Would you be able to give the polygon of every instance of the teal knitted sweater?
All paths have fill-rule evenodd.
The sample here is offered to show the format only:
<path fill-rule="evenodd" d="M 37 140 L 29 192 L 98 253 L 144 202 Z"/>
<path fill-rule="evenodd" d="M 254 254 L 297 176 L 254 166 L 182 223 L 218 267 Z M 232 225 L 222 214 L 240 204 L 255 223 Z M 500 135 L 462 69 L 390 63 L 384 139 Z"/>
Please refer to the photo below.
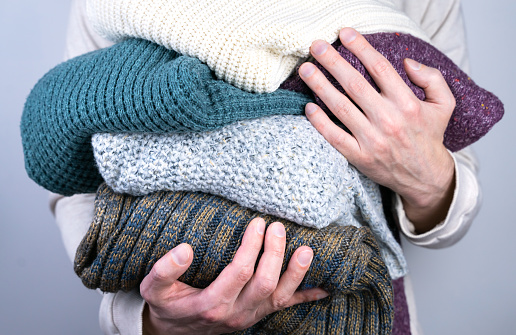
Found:
<path fill-rule="evenodd" d="M 78 193 L 94 192 L 103 181 L 96 168 L 91 145 L 91 135 L 98 133 L 162 133 L 204 131 L 219 128 L 236 121 L 272 115 L 289 114 L 303 114 L 304 106 L 312 99 L 302 93 L 280 90 L 265 94 L 248 93 L 216 78 L 207 66 L 195 58 L 184 56 L 148 41 L 136 39 L 130 39 L 108 48 L 92 52 L 64 62 L 50 71 L 35 85 L 26 102 L 21 121 L 21 132 L 27 173 L 36 183 L 53 192 L 65 195 L 72 195 Z"/>

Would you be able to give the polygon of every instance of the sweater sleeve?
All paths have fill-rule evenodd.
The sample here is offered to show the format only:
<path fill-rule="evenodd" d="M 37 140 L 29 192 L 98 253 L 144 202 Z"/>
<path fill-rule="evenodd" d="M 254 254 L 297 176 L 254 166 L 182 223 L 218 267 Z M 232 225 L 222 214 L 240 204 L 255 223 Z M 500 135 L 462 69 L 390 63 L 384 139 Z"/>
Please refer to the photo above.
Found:
<path fill-rule="evenodd" d="M 482 198 L 478 177 L 478 163 L 472 148 L 467 148 L 452 154 L 455 164 L 455 170 L 456 186 L 451 206 L 445 219 L 432 230 L 423 234 L 417 235 L 412 222 L 406 217 L 400 197 L 396 194 L 394 202 L 394 207 L 402 232 L 408 240 L 416 245 L 431 248 L 441 248 L 453 245 L 465 235 L 469 228 L 480 207 Z M 464 72 L 469 72 L 469 63 L 467 55 L 466 37 L 461 9 L 460 0 L 393 0 L 394 3 L 420 25 L 431 38 L 432 43 L 455 62 Z"/>

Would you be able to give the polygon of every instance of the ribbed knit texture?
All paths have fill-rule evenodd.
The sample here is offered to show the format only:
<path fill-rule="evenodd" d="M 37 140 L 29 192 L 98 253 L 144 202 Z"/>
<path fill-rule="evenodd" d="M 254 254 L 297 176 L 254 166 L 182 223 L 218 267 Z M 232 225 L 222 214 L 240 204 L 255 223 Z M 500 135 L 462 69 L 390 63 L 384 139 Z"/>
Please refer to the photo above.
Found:
<path fill-rule="evenodd" d="M 389 0 L 307 0 L 303 1 L 287 0 L 278 1 L 274 0 L 165 0 L 87 0 L 88 18 L 99 34 L 115 42 L 131 37 L 141 38 L 152 41 L 183 54 L 198 58 L 208 65 L 215 73 L 217 77 L 245 90 L 253 92 L 273 92 L 288 77 L 301 60 L 309 55 L 309 47 L 314 40 L 322 39 L 331 43 L 337 39 L 339 30 L 344 27 L 352 27 L 364 34 L 380 32 L 396 32 L 407 33 L 425 40 L 429 40 L 419 26 L 393 5 Z"/>
<path fill-rule="evenodd" d="M 410 316 L 409 310 L 407 302 L 407 298 L 405 292 L 405 282 L 404 284 L 405 276 L 392 281 L 394 301 L 394 317 L 392 329 L 392 335 L 411 335 Z"/>
<path fill-rule="evenodd" d="M 475 142 L 487 133 L 502 117 L 504 113 L 503 103 L 493 94 L 475 84 L 473 80 L 456 65 L 448 57 L 431 45 L 415 37 L 406 34 L 394 33 L 379 33 L 364 36 L 374 48 L 385 56 L 418 98 L 424 101 L 425 95 L 423 90 L 410 81 L 404 69 L 403 59 L 410 58 L 428 66 L 438 69 L 442 74 L 456 100 L 456 106 L 450 119 L 444 135 L 444 144 L 450 151 L 457 151 Z M 375 89 L 379 89 L 361 62 L 337 40 L 333 45 L 342 57 L 346 60 L 362 74 Z M 296 73 L 279 87 L 309 94 L 314 94 Z M 342 87 L 333 76 L 316 61 L 313 63 L 329 78 L 331 83 L 342 92 L 344 92 Z M 333 116 L 320 98 L 314 95 L 316 101 L 325 111 Z M 331 118 L 338 124 L 343 125 L 335 116 Z"/>
<path fill-rule="evenodd" d="M 249 222 L 259 214 L 218 197 L 205 194 L 182 192 L 159 192 L 141 197 L 116 194 L 104 184 L 99 188 L 96 199 L 94 220 L 76 253 L 75 270 L 87 287 L 112 292 L 131 289 L 137 286 L 159 258 L 175 246 L 184 242 L 189 243 L 195 252 L 192 264 L 180 280 L 195 287 L 203 288 L 209 285 L 232 260 Z M 267 222 L 280 221 L 285 225 L 287 242 L 286 254 L 283 266 L 284 271 L 293 252 L 300 246 L 309 245 L 314 251 L 314 258 L 309 270 L 299 288 L 321 287 L 330 292 L 330 296 L 322 300 L 302 304 L 271 314 L 252 327 L 239 333 L 248 334 L 390 334 L 393 315 L 393 296 L 391 283 L 374 238 L 368 228 L 344 227 L 333 226 L 318 230 L 307 228 L 268 216 L 262 216 Z"/>
<path fill-rule="evenodd" d="M 127 40 L 112 47 L 89 53 L 60 64 L 44 76 L 36 85 L 26 101 L 21 123 L 21 130 L 27 173 L 33 180 L 50 191 L 65 195 L 80 193 L 95 192 L 102 180 L 95 166 L 90 142 L 92 134 L 104 132 L 116 133 L 133 132 L 157 133 L 203 131 L 218 128 L 238 120 L 278 114 L 302 114 L 306 103 L 312 100 L 303 94 L 281 90 L 268 94 L 254 94 L 243 91 L 215 78 L 209 68 L 196 59 L 184 56 L 144 40 Z"/>
<path fill-rule="evenodd" d="M 92 143 L 98 168 L 106 183 L 117 192 L 135 195 L 143 195 L 160 190 L 183 191 L 200 191 L 221 196 L 253 210 L 277 216 L 305 226 L 323 228 L 332 223 L 339 225 L 369 226 L 379 244 L 381 252 L 392 278 L 399 278 L 407 273 L 407 265 L 401 248 L 389 229 L 383 212 L 381 196 L 378 185 L 370 180 L 349 164 L 344 156 L 329 144 L 304 116 L 290 116 L 274 116 L 238 122 L 214 131 L 197 133 L 157 135 L 153 134 L 98 134 L 93 136 Z"/>

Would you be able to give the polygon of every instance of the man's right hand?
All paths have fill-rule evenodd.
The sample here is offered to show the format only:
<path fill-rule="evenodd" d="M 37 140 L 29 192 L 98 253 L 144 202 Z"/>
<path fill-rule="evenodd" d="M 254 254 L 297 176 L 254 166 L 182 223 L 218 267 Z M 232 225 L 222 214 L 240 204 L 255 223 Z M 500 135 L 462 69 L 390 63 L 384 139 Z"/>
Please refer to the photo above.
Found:
<path fill-rule="evenodd" d="M 232 332 L 250 327 L 269 314 L 296 304 L 325 298 L 329 294 L 318 287 L 304 291 L 295 291 L 307 272 L 313 257 L 313 252 L 308 246 L 302 246 L 295 251 L 285 272 L 280 276 L 286 243 L 285 230 L 281 223 L 272 223 L 265 234 L 265 223 L 263 219 L 257 218 L 251 221 L 245 232 L 241 245 L 237 251 L 233 260 L 206 289 L 196 289 L 177 280 L 189 267 L 193 259 L 193 252 L 189 244 L 182 244 L 171 250 L 156 263 L 140 285 L 140 292 L 146 303 L 143 318 L 143 329 L 145 334 L 216 334 Z M 256 262 L 263 243 L 264 250 L 255 273 L 254 271 Z"/>

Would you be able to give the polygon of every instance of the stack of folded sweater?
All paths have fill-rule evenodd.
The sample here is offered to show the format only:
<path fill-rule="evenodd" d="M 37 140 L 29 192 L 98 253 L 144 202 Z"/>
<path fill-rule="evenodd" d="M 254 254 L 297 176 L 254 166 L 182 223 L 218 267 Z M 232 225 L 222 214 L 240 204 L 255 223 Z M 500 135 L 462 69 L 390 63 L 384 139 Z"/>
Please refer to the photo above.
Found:
<path fill-rule="evenodd" d="M 313 304 L 323 316 L 336 312 L 344 320 L 339 329 L 347 329 L 343 309 L 350 301 L 337 297 L 343 294 L 356 294 L 371 313 L 359 314 L 363 327 L 370 327 L 381 313 L 382 333 L 388 332 L 392 321 L 392 291 L 389 285 L 378 288 L 371 278 L 381 277 L 385 266 L 392 279 L 401 278 L 407 270 L 403 253 L 384 216 L 379 186 L 360 173 L 315 130 L 302 114 L 306 102 L 315 101 L 324 107 L 296 75 L 295 68 L 308 57 L 310 43 L 317 38 L 335 42 L 341 27 L 352 26 L 364 35 L 392 63 L 419 98 L 424 98 L 423 91 L 409 82 L 401 63 L 407 56 L 441 71 L 458 101 L 445 135 L 445 145 L 451 150 L 458 150 L 479 139 L 502 117 L 503 107 L 496 97 L 475 85 L 468 76 L 431 45 L 416 24 L 385 0 L 307 1 L 238 0 L 234 1 L 121 1 L 89 0 L 88 14 L 99 33 L 118 43 L 111 47 L 78 57 L 58 66 L 43 77 L 30 94 L 22 117 L 22 134 L 27 171 L 34 180 L 51 191 L 67 195 L 96 191 L 103 180 L 108 184 L 98 190 L 95 221 L 77 253 L 76 270 L 88 287 L 103 287 L 102 274 L 121 254 L 143 261 L 139 266 L 127 266 L 123 273 L 131 278 L 129 286 L 118 283 L 108 290 L 131 289 L 148 273 L 158 250 L 168 250 L 182 241 L 205 247 L 198 222 L 205 222 L 206 236 L 238 246 L 240 234 L 230 236 L 214 233 L 230 223 L 238 222 L 239 233 L 253 214 L 246 214 L 246 220 L 235 220 L 250 210 L 276 216 L 310 228 L 292 229 L 292 236 L 350 234 L 348 229 L 375 236 L 362 246 L 371 257 L 357 257 L 362 269 L 374 268 L 375 276 L 356 275 L 354 289 L 307 277 L 307 283 L 332 287 L 333 312 L 321 312 L 324 302 Z M 243 208 L 200 220 L 199 216 L 206 203 L 215 201 L 191 192 L 202 192 L 224 198 L 217 206 L 233 201 Z M 152 217 L 152 209 L 135 205 L 153 203 L 157 193 L 162 197 L 202 197 L 185 203 L 165 206 Z M 124 236 L 142 237 L 141 247 L 110 254 L 101 252 L 128 243 Z M 336 41 L 334 45 L 342 55 L 374 84 L 359 61 Z M 329 249 L 344 252 L 334 261 L 341 262 L 357 254 L 346 244 L 331 244 Z M 209 254 L 208 262 L 225 264 L 222 259 L 231 259 L 229 254 Z M 340 272 L 349 283 L 349 274 L 336 263 L 322 273 Z M 173 239 L 162 237 L 170 229 L 186 229 Z M 179 228 L 174 216 L 185 217 L 187 223 Z M 150 242 L 143 231 L 153 231 L 158 234 Z M 303 318 L 296 326 L 307 323 L 308 310 L 302 310 Z M 198 284 L 200 279 L 192 275 L 185 281 Z M 321 268 L 316 252 L 313 268 Z M 352 313 L 358 313 L 357 298 Z M 221 221 L 220 215 L 231 218 Z"/>

